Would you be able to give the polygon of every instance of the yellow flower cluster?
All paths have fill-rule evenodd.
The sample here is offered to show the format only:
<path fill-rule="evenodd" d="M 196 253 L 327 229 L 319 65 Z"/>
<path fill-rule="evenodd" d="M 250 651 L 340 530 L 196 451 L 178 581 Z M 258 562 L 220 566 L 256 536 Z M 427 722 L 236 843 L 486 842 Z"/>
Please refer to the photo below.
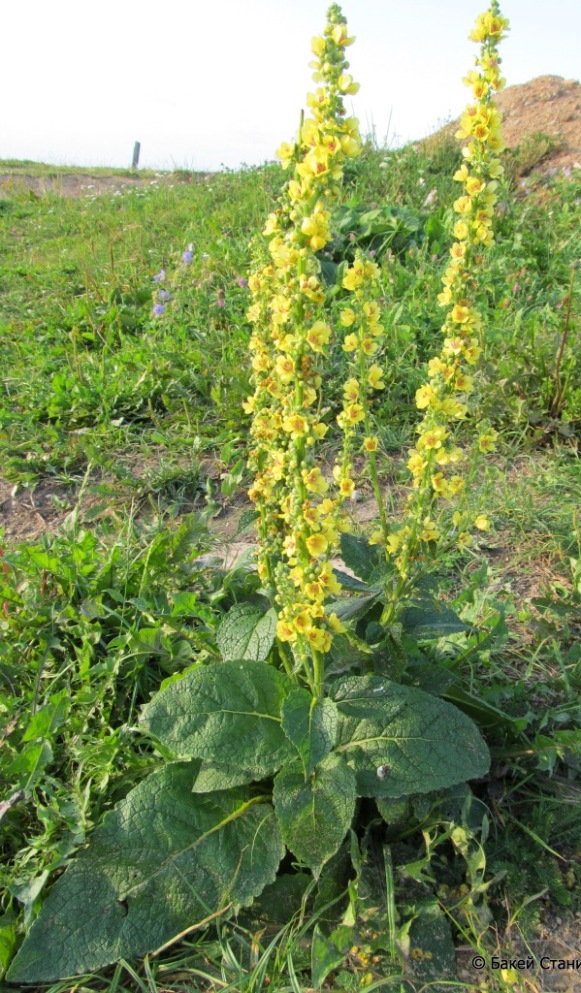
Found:
<path fill-rule="evenodd" d="M 387 528 L 377 469 L 376 453 L 380 444 L 375 433 L 370 407 L 374 393 L 384 388 L 384 370 L 377 360 L 384 332 L 381 320 L 379 268 L 375 262 L 365 258 L 359 250 L 343 278 L 342 285 L 351 295 L 348 305 L 341 308 L 338 320 L 346 332 L 342 347 L 349 356 L 349 377 L 344 384 L 342 409 L 336 419 L 344 437 L 342 460 L 334 467 L 334 476 L 338 486 L 340 500 L 350 497 L 354 492 L 353 470 L 354 442 L 358 434 L 363 434 L 361 445 L 368 466 L 381 520 L 383 537 L 387 539 Z"/>
<path fill-rule="evenodd" d="M 409 453 L 408 467 L 412 475 L 414 492 L 411 496 L 405 526 L 389 538 L 387 545 L 388 554 L 393 555 L 401 577 L 406 580 L 431 543 L 441 539 L 441 526 L 433 520 L 439 501 L 459 496 L 466 482 L 459 469 L 464 459 L 464 453 L 455 442 L 456 427 L 468 414 L 468 399 L 473 388 L 473 369 L 481 353 L 482 318 L 476 306 L 477 271 L 484 258 L 483 250 L 493 244 L 493 222 L 498 183 L 503 170 L 497 156 L 502 147 L 499 113 L 493 102 L 493 94 L 505 84 L 499 72 L 500 61 L 496 46 L 508 27 L 508 21 L 501 16 L 496 0 L 492 0 L 491 8 L 479 17 L 470 38 L 481 43 L 481 53 L 465 81 L 472 89 L 476 101 L 465 110 L 457 137 L 468 141 L 463 151 L 463 164 L 453 177 L 464 189 L 454 203 L 456 218 L 453 230 L 455 240 L 450 250 L 450 260 L 442 280 L 443 288 L 437 299 L 447 311 L 442 328 L 444 342 L 440 354 L 429 362 L 427 383 L 416 391 L 416 406 L 425 413 L 418 429 L 416 445 Z M 482 529 L 489 525 L 483 515 L 470 523 L 457 511 L 452 518 L 459 545 L 463 547 L 470 542 L 469 525 Z M 483 426 L 479 441 L 479 451 L 493 451 L 496 432 Z"/>
<path fill-rule="evenodd" d="M 250 341 L 254 389 L 243 408 L 252 415 L 250 465 L 256 477 L 249 493 L 259 512 L 259 572 L 264 582 L 275 592 L 279 610 L 277 637 L 290 645 L 296 664 L 302 665 L 314 693 L 322 692 L 320 653 L 327 651 L 338 620 L 325 614 L 324 601 L 340 590 L 329 561 L 338 540 L 338 501 L 327 496 L 328 483 L 316 465 L 313 448 L 329 429 L 322 419 L 319 392 L 322 381 L 322 364 L 333 330 L 323 317 L 324 291 L 317 253 L 330 241 L 330 206 L 338 191 L 345 159 L 359 154 L 361 146 L 357 120 L 344 116 L 343 95 L 357 91 L 344 52 L 351 42 L 341 10 L 335 3 L 329 10 L 324 34 L 312 40 L 315 92 L 307 95 L 311 116 L 303 120 L 295 144 L 283 144 L 277 152 L 284 168 L 292 170 L 277 208 L 269 217 L 263 232 L 268 244 L 255 247 L 256 264 L 248 283 L 254 297 L 247 316 L 254 328 Z"/>

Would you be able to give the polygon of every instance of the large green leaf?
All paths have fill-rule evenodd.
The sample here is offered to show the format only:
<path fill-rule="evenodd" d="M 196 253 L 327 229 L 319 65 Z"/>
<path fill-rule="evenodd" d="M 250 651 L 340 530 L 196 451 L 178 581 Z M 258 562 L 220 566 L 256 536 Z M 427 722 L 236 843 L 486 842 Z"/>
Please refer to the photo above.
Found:
<path fill-rule="evenodd" d="M 417 641 L 438 639 L 447 635 L 464 632 L 468 629 L 467 626 L 451 608 L 432 599 L 430 599 L 404 609 L 400 617 L 404 633 L 408 634 Z"/>
<path fill-rule="evenodd" d="M 340 537 L 341 556 L 347 567 L 351 569 L 356 576 L 367 582 L 371 580 L 381 561 L 377 546 L 369 544 L 367 540 L 344 531 Z"/>
<path fill-rule="evenodd" d="M 399 685 L 381 677 L 365 676 L 349 679 L 336 686 L 332 694 L 337 706 L 340 718 L 335 752 L 341 754 L 356 772 L 358 796 L 395 797 L 428 792 L 484 775 L 490 766 L 488 749 L 475 724 L 454 706 L 415 688 Z"/>
<path fill-rule="evenodd" d="M 270 775 L 295 756 L 294 749 L 282 730 L 280 713 L 283 701 L 293 687 L 291 680 L 273 667 L 264 663 L 243 661 L 237 662 L 217 663 L 199 668 L 159 692 L 143 710 L 142 721 L 157 738 L 179 758 L 199 758 L 231 769 L 254 773 L 256 780 Z"/>
<path fill-rule="evenodd" d="M 284 848 L 272 806 L 243 789 L 200 796 L 190 791 L 198 763 L 168 765 L 145 780 L 125 798 L 94 833 L 88 846 L 57 882 L 10 969 L 10 980 L 17 983 L 46 982 L 98 969 L 119 959 L 142 956 L 210 917 L 249 904 L 275 876 Z"/>
<path fill-rule="evenodd" d="M 231 608 L 218 628 L 217 637 L 218 646 L 225 661 L 244 659 L 261 662 L 267 659 L 275 639 L 277 618 L 274 609 L 265 611 L 262 607 L 247 603 L 240 603 Z"/>
<path fill-rule="evenodd" d="M 332 749 L 336 735 L 338 717 L 335 704 L 330 699 L 316 700 L 307 690 L 297 687 L 284 701 L 282 707 L 282 729 L 297 750 L 304 768 L 305 775 L 309 775 L 315 767 Z"/>
<path fill-rule="evenodd" d="M 356 777 L 343 758 L 331 752 L 306 779 L 301 764 L 297 762 L 282 769 L 275 779 L 273 799 L 284 842 L 298 858 L 311 868 L 316 876 L 322 867 L 338 850 L 352 821 L 356 800 Z"/>

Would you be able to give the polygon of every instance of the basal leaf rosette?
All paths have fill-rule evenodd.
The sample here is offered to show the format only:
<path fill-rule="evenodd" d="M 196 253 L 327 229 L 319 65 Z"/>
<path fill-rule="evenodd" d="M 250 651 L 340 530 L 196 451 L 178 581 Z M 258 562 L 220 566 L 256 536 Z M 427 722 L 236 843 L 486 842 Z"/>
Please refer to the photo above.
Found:
<path fill-rule="evenodd" d="M 247 315 L 253 326 L 250 344 L 254 391 L 244 407 L 252 415 L 250 465 L 256 476 L 249 493 L 259 512 L 259 574 L 274 596 L 279 615 L 277 634 L 280 641 L 287 644 L 313 691 L 320 694 L 322 686 L 321 654 L 330 648 L 334 618 L 326 616 L 323 603 L 340 590 L 329 560 L 338 540 L 337 501 L 328 495 L 329 484 L 318 467 L 314 450 L 329 428 L 322 418 L 323 363 L 334 331 L 322 310 L 326 298 L 317 254 L 330 241 L 330 206 L 338 191 L 345 159 L 359 154 L 361 147 L 357 121 L 346 117 L 342 97 L 358 89 L 349 73 L 344 49 L 352 42 L 339 6 L 330 7 L 324 34 L 313 40 L 315 92 L 307 96 L 311 115 L 302 121 L 296 143 L 282 145 L 277 152 L 284 168 L 291 172 L 276 210 L 268 217 L 263 233 L 267 243 L 255 247 L 255 266 L 248 283 L 254 298 Z"/>
<path fill-rule="evenodd" d="M 465 81 L 472 89 L 475 100 L 462 115 L 458 136 L 467 142 L 463 150 L 464 162 L 453 178 L 462 185 L 462 193 L 454 202 L 455 222 L 449 263 L 442 280 L 443 288 L 438 299 L 446 314 L 442 328 L 444 343 L 439 355 L 431 359 L 428 366 L 428 381 L 416 393 L 416 407 L 424 412 L 415 446 L 409 453 L 408 467 L 413 479 L 413 488 L 403 526 L 387 539 L 387 554 L 393 557 L 399 577 L 394 602 L 400 597 L 404 588 L 424 569 L 425 561 L 442 542 L 455 542 L 462 548 L 471 541 L 470 527 L 485 529 L 489 526 L 484 514 L 472 519 L 458 508 L 446 516 L 445 507 L 460 497 L 466 486 L 466 455 L 457 442 L 462 424 L 470 414 L 470 397 L 474 384 L 474 372 L 482 350 L 483 322 L 478 307 L 478 271 L 485 258 L 485 252 L 494 242 L 493 223 L 499 176 L 504 172 L 497 155 L 504 148 L 500 131 L 501 118 L 494 102 L 494 93 L 503 87 L 497 46 L 508 27 L 508 20 L 500 15 L 498 4 L 493 0 L 490 9 L 478 17 L 471 39 L 481 43 L 480 54 Z M 478 427 L 478 449 L 482 452 L 493 451 L 496 433 L 487 423 Z"/>

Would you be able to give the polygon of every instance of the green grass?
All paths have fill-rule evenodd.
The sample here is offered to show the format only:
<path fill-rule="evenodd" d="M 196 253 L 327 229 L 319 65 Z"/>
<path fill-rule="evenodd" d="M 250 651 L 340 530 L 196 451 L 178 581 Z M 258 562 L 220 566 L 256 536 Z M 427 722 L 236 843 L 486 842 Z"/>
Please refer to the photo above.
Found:
<path fill-rule="evenodd" d="M 71 513 L 58 532 L 30 542 L 2 542 L 0 577 L 2 776 L 9 789 L 2 823 L 4 855 L 0 951 L 8 954 L 35 916 L 51 882 L 104 814 L 159 760 L 135 726 L 139 708 L 161 684 L 191 664 L 216 657 L 216 626 L 227 607 L 257 590 L 257 577 L 241 568 L 229 573 L 197 562 L 215 547 L 221 512 L 230 499 L 242 504 L 247 417 L 240 410 L 249 382 L 246 274 L 250 258 L 249 242 L 272 207 L 284 177 L 277 165 L 209 176 L 165 177 L 136 188 L 122 185 L 128 170 L 80 170 L 94 177 L 119 177 L 119 194 L 86 190 L 74 200 L 49 192 L 30 195 L 22 177 L 58 178 L 77 170 L 3 161 L 0 170 L 15 176 L 0 200 L 0 447 L 2 476 L 21 489 L 56 484 Z M 578 179 L 535 179 L 523 191 L 516 154 L 482 291 L 487 345 L 478 395 L 501 437 L 498 451 L 474 481 L 469 500 L 489 514 L 493 527 L 469 553 L 439 562 L 437 578 L 445 597 L 475 629 L 467 646 L 451 639 L 437 648 L 488 708 L 519 722 L 519 737 L 506 736 L 501 718 L 493 728 L 494 774 L 479 796 L 480 816 L 466 856 L 445 836 L 428 859 L 425 836 L 443 830 L 434 814 L 414 810 L 414 827 L 387 876 L 371 828 L 361 872 L 350 898 L 364 910 L 352 951 L 333 979 L 336 989 L 354 990 L 375 979 L 399 992 L 406 924 L 393 908 L 408 904 L 411 874 L 419 888 L 431 874 L 459 941 L 489 954 L 507 926 L 530 939 L 543 920 L 578 912 L 579 758 L 581 483 L 577 446 L 580 417 Z M 438 341 L 441 313 L 435 299 L 447 250 L 456 148 L 446 142 L 434 148 L 388 152 L 368 146 L 348 174 L 343 204 L 336 205 L 336 237 L 326 261 L 331 269 L 358 244 L 374 248 L 382 265 L 388 335 L 385 398 L 380 401 L 379 433 L 397 504 L 408 481 L 403 466 L 415 419 L 414 393 Z M 83 978 L 81 988 L 99 990 L 295 990 L 310 986 L 307 940 L 313 919 L 305 904 L 272 929 L 258 918 L 187 938 L 158 957 Z M 344 355 L 332 354 L 327 402 L 339 404 Z M 484 812 L 488 867 L 484 879 L 476 869 Z M 172 295 L 162 316 L 152 315 L 160 287 Z M 192 261 L 181 259 L 192 242 Z"/>

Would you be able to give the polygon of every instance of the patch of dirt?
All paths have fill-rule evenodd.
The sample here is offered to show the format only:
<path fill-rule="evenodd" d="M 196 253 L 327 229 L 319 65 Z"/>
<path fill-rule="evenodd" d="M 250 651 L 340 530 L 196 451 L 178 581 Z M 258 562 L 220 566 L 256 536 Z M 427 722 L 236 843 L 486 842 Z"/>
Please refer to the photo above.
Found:
<path fill-rule="evenodd" d="M 4 539 L 9 542 L 16 543 L 38 540 L 44 533 L 55 531 L 72 509 L 71 489 L 50 480 L 42 480 L 33 490 L 17 486 L 0 477 L 0 524 L 4 531 Z"/>
<path fill-rule="evenodd" d="M 0 173 L 0 198 L 9 195 L 31 193 L 38 197 L 48 193 L 76 198 L 97 196 L 103 194 L 119 195 L 138 188 L 154 189 L 164 186 L 204 181 L 211 175 L 203 173 L 153 173 L 141 174 L 137 171 L 107 175 L 96 174 L 90 171 L 60 172 L 51 173 L 50 169 L 45 175 L 35 175 L 20 169 L 6 173 Z"/>
<path fill-rule="evenodd" d="M 575 80 L 566 80 L 559 76 L 548 75 L 538 77 L 526 83 L 508 87 L 497 95 L 496 101 L 503 118 L 502 127 L 503 138 L 507 146 L 513 149 L 531 136 L 540 133 L 550 136 L 555 140 L 555 148 L 548 150 L 542 161 L 534 166 L 540 172 L 549 174 L 564 170 L 581 169 L 581 84 Z M 457 118 L 428 139 L 428 145 L 438 138 L 453 136 L 460 125 Z"/>
<path fill-rule="evenodd" d="M 520 937 L 505 936 L 499 940 L 499 949 L 493 954 L 500 960 L 516 960 L 520 965 L 515 970 L 517 978 L 511 977 L 510 982 L 512 990 L 530 993 L 581 993 L 581 972 L 573 967 L 567 968 L 564 963 L 581 960 L 581 915 L 576 915 L 574 919 L 564 921 L 558 917 L 549 918 L 542 926 L 539 938 L 526 942 Z M 470 989 L 477 989 L 487 974 L 499 977 L 500 969 L 490 970 L 492 955 L 486 956 L 487 962 L 483 971 L 480 966 L 481 958 L 475 954 L 475 950 L 464 947 L 456 950 L 456 958 L 459 978 L 470 985 Z"/>

